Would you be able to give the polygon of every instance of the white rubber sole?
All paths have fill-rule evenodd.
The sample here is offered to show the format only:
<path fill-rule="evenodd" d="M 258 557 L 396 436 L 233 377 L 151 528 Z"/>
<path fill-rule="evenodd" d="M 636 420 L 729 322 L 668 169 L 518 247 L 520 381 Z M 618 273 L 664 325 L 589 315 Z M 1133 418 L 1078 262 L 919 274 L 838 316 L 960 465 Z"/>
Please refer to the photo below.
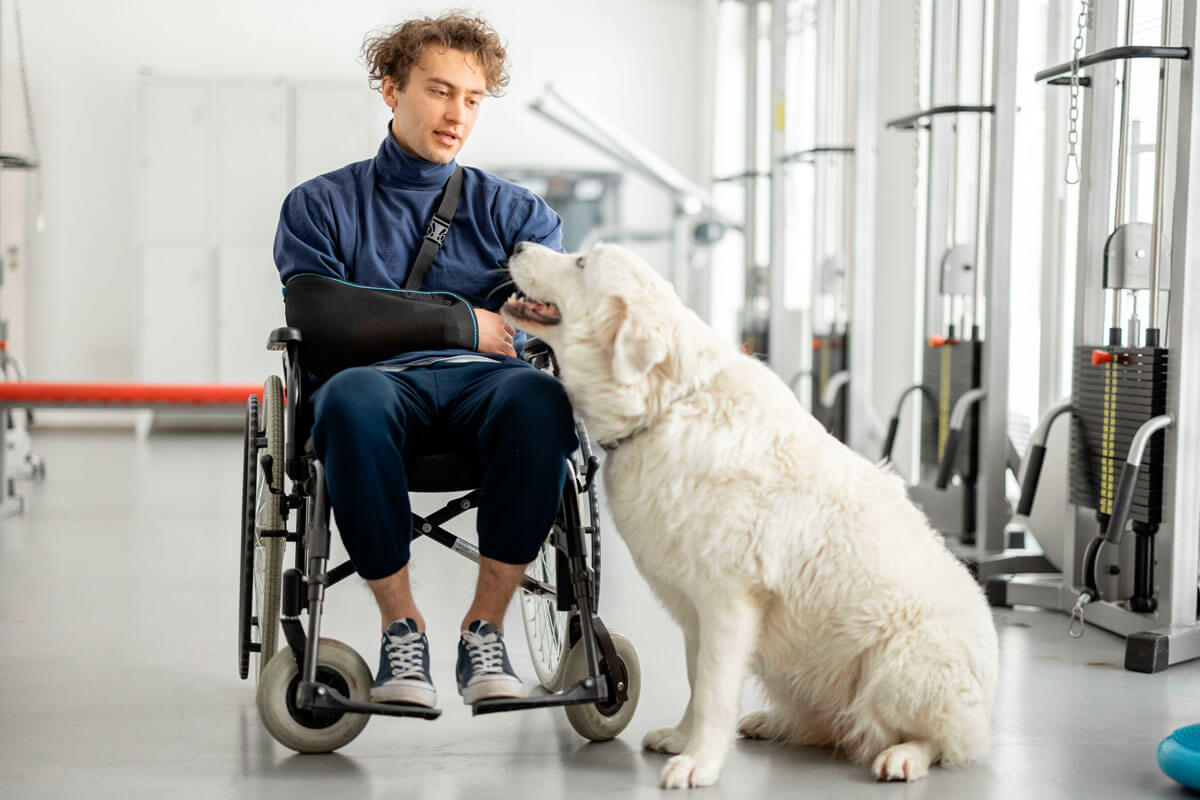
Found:
<path fill-rule="evenodd" d="M 484 678 L 472 683 L 466 687 L 461 687 L 460 691 L 465 705 L 471 705 L 481 700 L 499 698 L 520 698 L 526 696 L 526 687 L 518 680 L 511 677 L 503 676 L 502 677 Z"/>
<path fill-rule="evenodd" d="M 414 680 L 398 680 L 379 687 L 371 687 L 369 695 L 370 701 L 384 703 L 400 703 L 411 704 L 431 708 L 436 707 L 436 689 L 432 686 L 419 683 Z"/>

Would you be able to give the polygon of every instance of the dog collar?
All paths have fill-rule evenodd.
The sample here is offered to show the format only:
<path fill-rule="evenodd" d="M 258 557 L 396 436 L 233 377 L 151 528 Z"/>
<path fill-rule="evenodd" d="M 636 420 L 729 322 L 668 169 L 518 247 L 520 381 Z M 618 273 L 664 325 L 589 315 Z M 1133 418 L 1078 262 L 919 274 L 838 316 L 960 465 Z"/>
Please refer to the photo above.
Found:
<path fill-rule="evenodd" d="M 611 453 L 652 428 L 652 424 L 645 424 L 638 427 L 626 435 L 613 440 L 597 440 L 597 442 L 606 453 Z M 673 399 L 666 404 L 665 410 L 689 398 L 701 389 L 706 387 L 710 381 L 706 381 L 705 383 L 694 387 L 682 395 Z"/>

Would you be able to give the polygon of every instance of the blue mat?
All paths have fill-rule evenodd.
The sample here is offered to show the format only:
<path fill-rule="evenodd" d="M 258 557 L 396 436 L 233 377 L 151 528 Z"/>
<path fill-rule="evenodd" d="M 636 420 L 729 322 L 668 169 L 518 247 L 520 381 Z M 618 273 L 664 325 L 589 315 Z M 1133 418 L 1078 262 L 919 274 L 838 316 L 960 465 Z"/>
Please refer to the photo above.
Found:
<path fill-rule="evenodd" d="M 1187 787 L 1200 791 L 1200 723 L 1178 729 L 1160 743 L 1157 752 L 1158 764 L 1165 774 Z"/>

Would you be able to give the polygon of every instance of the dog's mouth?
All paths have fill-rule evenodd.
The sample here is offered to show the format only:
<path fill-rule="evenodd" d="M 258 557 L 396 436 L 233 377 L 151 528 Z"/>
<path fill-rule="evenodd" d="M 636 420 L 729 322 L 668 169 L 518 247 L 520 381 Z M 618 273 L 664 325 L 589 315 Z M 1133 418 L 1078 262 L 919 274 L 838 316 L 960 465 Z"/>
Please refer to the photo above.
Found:
<path fill-rule="evenodd" d="M 523 293 L 517 292 L 510 296 L 503 308 L 512 316 L 518 319 L 527 321 L 542 325 L 558 325 L 562 319 L 560 311 L 556 305 L 527 297 Z"/>

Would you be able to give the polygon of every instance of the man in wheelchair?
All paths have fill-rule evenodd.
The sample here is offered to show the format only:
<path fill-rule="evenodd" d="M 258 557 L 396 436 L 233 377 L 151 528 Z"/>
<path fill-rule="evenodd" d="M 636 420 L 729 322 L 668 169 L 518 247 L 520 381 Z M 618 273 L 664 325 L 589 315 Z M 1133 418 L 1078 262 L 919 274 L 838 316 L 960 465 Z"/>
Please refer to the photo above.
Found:
<path fill-rule="evenodd" d="M 415 19 L 367 40 L 363 48 L 371 79 L 393 112 L 388 132 L 373 159 L 355 163 L 300 184 L 284 201 L 274 247 L 275 260 L 287 293 L 318 285 L 345 299 L 346 284 L 393 292 L 395 315 L 352 333 L 375 349 L 369 364 L 336 370 L 337 353 L 320 354 L 304 329 L 313 452 L 324 466 L 326 487 L 340 533 L 356 572 L 366 580 L 378 604 L 383 632 L 378 672 L 370 693 L 371 701 L 436 706 L 424 621 L 411 593 L 409 575 L 411 516 L 406 460 L 428 451 L 451 451 L 481 465 L 478 523 L 480 559 L 476 592 L 462 620 L 456 677 L 464 702 L 523 695 L 523 688 L 508 659 L 502 634 L 505 611 L 528 565 L 535 558 L 556 515 L 570 455 L 578 445 L 571 408 L 558 380 L 518 359 L 524 340 L 495 313 L 504 299 L 504 262 L 517 242 L 530 241 L 561 249 L 561 220 L 538 196 L 478 169 L 457 166 L 455 158 L 471 131 L 485 96 L 496 96 L 507 83 L 504 48 L 494 30 L 480 19 L 455 13 L 436 19 Z M 351 325 L 354 300 L 341 320 L 334 304 L 317 299 L 307 310 L 326 326 Z"/>

